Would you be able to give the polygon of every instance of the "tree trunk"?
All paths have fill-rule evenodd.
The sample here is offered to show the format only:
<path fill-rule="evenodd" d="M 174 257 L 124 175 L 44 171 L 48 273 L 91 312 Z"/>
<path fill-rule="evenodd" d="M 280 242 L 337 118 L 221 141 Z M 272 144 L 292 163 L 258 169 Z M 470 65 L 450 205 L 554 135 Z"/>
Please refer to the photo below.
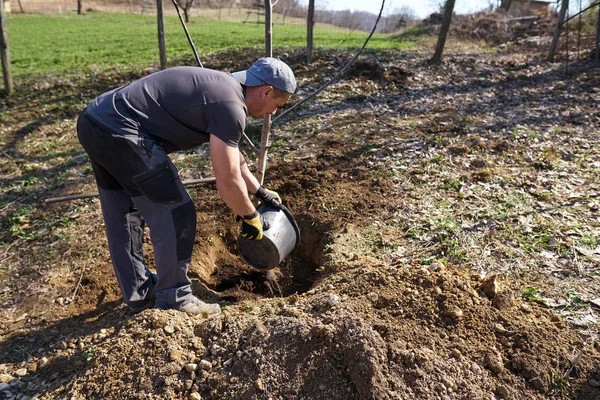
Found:
<path fill-rule="evenodd" d="M 261 143 L 258 161 L 256 176 L 257 179 L 261 185 L 263 184 L 267 161 L 267 154 L 269 145 L 269 141 L 271 122 L 271 114 L 266 114 L 263 118 L 263 126 L 261 136 Z M 265 57 L 272 57 L 272 7 L 271 0 L 265 0 Z"/>
<path fill-rule="evenodd" d="M 500 9 L 504 10 L 508 12 L 509 9 L 512 3 L 512 0 L 501 0 L 501 2 Z"/>
<path fill-rule="evenodd" d="M 82 15 L 85 14 L 85 9 L 83 4 L 83 0 L 77 0 L 77 13 L 78 15 Z"/>
<path fill-rule="evenodd" d="M 157 19 L 158 31 L 159 53 L 161 69 L 165 69 L 167 64 L 166 53 L 165 37 L 164 32 L 163 6 L 162 0 L 157 0 Z"/>
<path fill-rule="evenodd" d="M 313 59 L 313 36 L 314 18 L 314 14 L 315 0 L 309 0 L 308 12 L 307 21 L 307 64 L 311 64 Z"/>
<path fill-rule="evenodd" d="M 443 52 L 447 36 L 450 26 L 452 18 L 454 5 L 455 5 L 455 0 L 446 0 L 444 10 L 444 14 L 440 31 L 436 47 L 435 53 L 431 62 L 435 65 L 440 65 Z"/>
<path fill-rule="evenodd" d="M 1 31 L 0 38 L 0 52 L 3 76 L 5 91 L 10 94 L 14 91 L 12 76 L 10 68 L 10 60 L 9 53 L 8 38 L 6 26 L 6 18 L 5 14 L 4 1 L 0 0 L 0 27 Z"/>
<path fill-rule="evenodd" d="M 23 6 L 22 7 L 21 0 L 18 0 L 19 7 L 20 9 L 20 11 L 23 15 L 24 11 Z"/>
<path fill-rule="evenodd" d="M 555 27 L 553 39 L 551 43 L 547 60 L 550 62 L 553 62 L 558 42 L 560 35 L 561 27 L 565 17 L 569 4 L 569 0 L 562 0 L 561 7 L 558 15 L 557 22 Z"/>
<path fill-rule="evenodd" d="M 596 37 L 596 45 L 595 62 L 597 66 L 600 66 L 600 2 L 598 5 L 597 30 Z"/>

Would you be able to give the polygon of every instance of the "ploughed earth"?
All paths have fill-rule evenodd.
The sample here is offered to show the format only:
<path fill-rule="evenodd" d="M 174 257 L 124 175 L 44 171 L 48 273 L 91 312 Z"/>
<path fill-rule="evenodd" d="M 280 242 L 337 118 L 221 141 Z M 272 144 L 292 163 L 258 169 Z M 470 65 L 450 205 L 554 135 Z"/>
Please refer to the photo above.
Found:
<path fill-rule="evenodd" d="M 341 79 L 311 101 L 274 123 L 265 186 L 279 193 L 301 228 L 300 246 L 269 274 L 252 269 L 240 258 L 235 243 L 240 228 L 212 185 L 188 187 L 197 207 L 198 228 L 190 274 L 196 294 L 206 301 L 220 303 L 224 312 L 212 318 L 151 309 L 134 315 L 123 305 L 110 263 L 98 200 L 91 199 L 42 205 L 43 198 L 96 190 L 82 150 L 77 148 L 74 130 L 77 108 L 72 104 L 60 122 L 29 114 L 40 123 L 26 127 L 26 136 L 16 138 L 24 124 L 10 107 L 29 113 L 37 112 L 2 99 L 9 111 L 3 147 L 16 167 L 1 179 L 4 189 L 27 177 L 70 171 L 65 180 L 51 189 L 40 189 L 20 204 L 30 204 L 30 217 L 17 219 L 17 205 L 6 204 L 1 217 L 12 233 L 3 233 L 3 262 L 7 271 L 1 284 L 0 398 L 87 399 L 539 399 L 551 398 L 600 399 L 600 346 L 598 342 L 600 231 L 599 174 L 600 80 L 586 56 L 568 66 L 543 62 L 543 49 L 507 49 L 492 55 L 453 45 L 438 69 L 427 64 L 428 53 L 379 51 L 360 56 Z M 300 89 L 292 104 L 328 81 L 352 55 L 318 52 L 315 63 L 306 67 L 301 51 L 290 49 L 277 53 L 295 69 Z M 52 78 L 38 90 L 47 100 L 69 91 L 80 93 L 78 106 L 108 88 L 136 77 L 116 74 L 85 85 Z M 38 141 L 64 141 L 76 149 L 64 164 L 26 171 L 22 163 L 45 162 L 33 155 Z M 184 180 L 211 175 L 205 147 L 172 156 Z M 203 61 L 206 67 L 234 71 L 251 64 L 254 54 L 217 54 Z M 247 132 L 257 144 L 261 123 L 255 120 Z M 152 248 L 148 239 L 144 252 L 152 268 Z M 249 146 L 241 145 L 249 160 L 255 159 Z M 40 224 L 59 219 L 65 223 Z"/>

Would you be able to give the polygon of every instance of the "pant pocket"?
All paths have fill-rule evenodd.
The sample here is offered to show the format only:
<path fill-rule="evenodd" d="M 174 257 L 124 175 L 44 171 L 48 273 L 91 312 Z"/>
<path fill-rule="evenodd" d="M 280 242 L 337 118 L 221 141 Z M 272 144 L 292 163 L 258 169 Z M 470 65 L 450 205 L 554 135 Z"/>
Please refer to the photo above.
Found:
<path fill-rule="evenodd" d="M 145 195 L 152 201 L 160 203 L 172 204 L 182 201 L 183 197 L 178 184 L 178 177 L 169 164 L 168 160 L 166 160 L 150 169 L 142 173 L 132 177 L 133 182 L 137 185 L 144 195 Z"/>

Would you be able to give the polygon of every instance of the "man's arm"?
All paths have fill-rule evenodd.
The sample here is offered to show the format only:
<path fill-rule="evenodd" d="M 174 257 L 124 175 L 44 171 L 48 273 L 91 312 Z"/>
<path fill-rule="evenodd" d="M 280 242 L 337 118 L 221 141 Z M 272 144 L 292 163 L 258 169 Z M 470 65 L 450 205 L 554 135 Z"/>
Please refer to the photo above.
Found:
<path fill-rule="evenodd" d="M 210 153 L 213 170 L 215 175 L 217 188 L 222 199 L 232 210 L 236 214 L 242 216 L 253 214 L 255 209 L 248 196 L 248 189 L 246 181 L 248 179 L 252 189 L 256 190 L 258 188 L 248 176 L 243 176 L 240 166 L 240 160 L 243 159 L 238 149 L 230 146 L 214 135 L 210 135 Z M 246 166 L 247 174 L 252 175 Z M 253 180 L 257 183 L 256 179 Z"/>
<path fill-rule="evenodd" d="M 250 193 L 255 194 L 260 186 L 260 184 L 256 178 L 249 169 L 244 157 L 242 153 L 239 153 L 240 159 L 239 158 L 240 165 L 240 169 L 242 177 L 245 182 L 247 189 Z"/>

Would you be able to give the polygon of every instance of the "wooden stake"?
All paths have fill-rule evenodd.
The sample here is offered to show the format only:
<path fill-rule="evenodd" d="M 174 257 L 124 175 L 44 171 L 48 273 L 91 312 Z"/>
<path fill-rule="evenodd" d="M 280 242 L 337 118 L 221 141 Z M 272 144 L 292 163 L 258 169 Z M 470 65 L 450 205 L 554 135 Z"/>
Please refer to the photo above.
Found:
<path fill-rule="evenodd" d="M 256 177 L 260 184 L 263 184 L 267 161 L 267 154 L 269 146 L 269 141 L 271 122 L 271 114 L 264 115 L 261 137 L 261 145 L 258 160 L 258 168 L 256 173 Z M 272 57 L 272 9 L 271 0 L 265 0 L 265 57 Z"/>

